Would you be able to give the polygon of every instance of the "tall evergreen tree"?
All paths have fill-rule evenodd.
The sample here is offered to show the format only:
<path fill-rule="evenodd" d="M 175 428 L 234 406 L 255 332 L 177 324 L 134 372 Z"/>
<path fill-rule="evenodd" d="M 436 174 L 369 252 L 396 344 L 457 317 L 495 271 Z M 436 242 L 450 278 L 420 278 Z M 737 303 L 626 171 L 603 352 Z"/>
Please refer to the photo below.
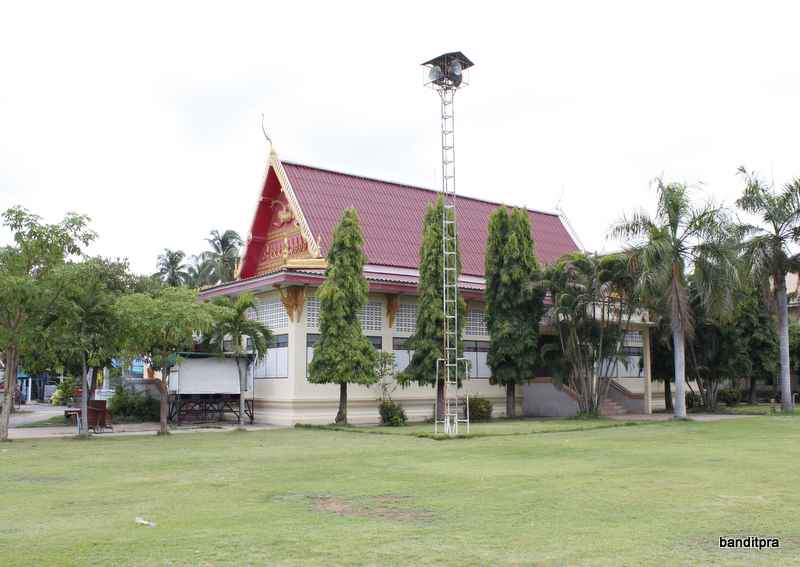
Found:
<path fill-rule="evenodd" d="M 491 213 L 485 260 L 487 312 L 487 324 L 491 340 L 487 361 L 492 370 L 492 383 L 506 386 L 506 415 L 513 418 L 516 414 L 516 386 L 531 378 L 538 361 L 538 324 L 544 312 L 544 288 L 530 285 L 541 278 L 539 266 L 535 256 L 530 224 L 527 212 L 521 209 L 514 209 L 510 214 L 504 206 Z"/>
<path fill-rule="evenodd" d="M 434 205 L 429 205 L 424 218 L 422 241 L 420 252 L 420 277 L 418 285 L 418 306 L 416 330 L 406 343 L 413 354 L 411 361 L 404 371 L 397 377 L 401 384 L 415 383 L 422 386 L 437 386 L 437 406 L 439 410 L 438 419 L 443 418 L 444 398 L 444 382 L 436 383 L 436 373 L 437 361 L 443 358 L 444 313 L 443 306 L 443 270 L 444 262 L 442 244 L 442 221 L 445 209 L 441 196 Z M 458 310 L 458 347 L 459 357 L 463 352 L 462 338 L 465 320 L 466 305 L 459 293 Z M 456 249 L 457 273 L 461 273 L 460 249 Z"/>
<path fill-rule="evenodd" d="M 376 381 L 375 368 L 377 356 L 374 348 L 362 332 L 358 314 L 367 302 L 367 283 L 363 275 L 363 267 L 366 261 L 363 251 L 363 239 L 356 210 L 351 208 L 346 210 L 341 221 L 334 231 L 333 241 L 327 256 L 326 280 L 317 293 L 320 303 L 320 337 L 315 347 L 314 356 L 309 368 L 309 381 L 313 383 L 338 383 L 340 387 L 339 409 L 335 419 L 336 423 L 347 423 L 347 383 L 371 384 Z"/>

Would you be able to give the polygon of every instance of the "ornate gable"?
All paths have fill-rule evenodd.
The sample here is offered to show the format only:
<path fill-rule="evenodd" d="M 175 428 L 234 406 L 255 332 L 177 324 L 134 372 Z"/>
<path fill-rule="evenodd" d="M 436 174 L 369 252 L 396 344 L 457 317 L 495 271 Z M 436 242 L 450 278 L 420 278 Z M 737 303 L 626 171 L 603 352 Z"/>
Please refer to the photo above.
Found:
<path fill-rule="evenodd" d="M 272 150 L 248 239 L 239 271 L 239 279 L 277 271 L 283 267 L 295 265 L 300 266 L 322 265 L 319 245 L 314 239 L 277 154 Z"/>

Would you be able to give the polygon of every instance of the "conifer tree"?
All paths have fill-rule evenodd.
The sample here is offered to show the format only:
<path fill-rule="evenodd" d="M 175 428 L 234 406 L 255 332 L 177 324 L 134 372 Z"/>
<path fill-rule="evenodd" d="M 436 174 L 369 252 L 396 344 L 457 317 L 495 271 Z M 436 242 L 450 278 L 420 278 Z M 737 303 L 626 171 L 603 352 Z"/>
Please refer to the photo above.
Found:
<path fill-rule="evenodd" d="M 500 207 L 491 214 L 485 261 L 487 316 L 487 325 L 491 339 L 487 361 L 492 370 L 491 383 L 506 386 L 506 415 L 513 418 L 516 414 L 516 386 L 532 378 L 538 359 L 538 332 L 539 322 L 544 312 L 544 290 L 530 284 L 539 279 L 540 270 L 535 255 L 528 214 L 523 209 L 514 209 L 510 214 L 505 207 Z"/>
<path fill-rule="evenodd" d="M 317 293 L 320 303 L 320 334 L 309 369 L 309 381 L 313 383 L 338 383 L 340 387 L 339 409 L 335 419 L 336 423 L 347 423 L 347 383 L 371 384 L 376 381 L 375 368 L 377 356 L 374 348 L 362 332 L 358 314 L 367 302 L 368 285 L 362 273 L 366 258 L 363 252 L 363 239 L 356 210 L 351 208 L 345 211 L 341 221 L 334 231 L 333 241 L 327 256 L 326 280 Z"/>
<path fill-rule="evenodd" d="M 440 196 L 434 205 L 429 205 L 424 218 L 422 243 L 420 249 L 420 276 L 418 286 L 418 308 L 415 334 L 407 340 L 408 349 L 414 352 L 408 367 L 397 377 L 401 384 L 415 383 L 422 386 L 436 386 L 436 362 L 443 357 L 443 333 L 444 321 L 443 298 L 443 271 L 444 261 L 442 249 L 442 219 L 445 211 L 443 200 Z M 462 338 L 465 320 L 464 316 L 466 309 L 463 299 L 459 293 L 458 312 L 458 347 L 459 357 L 463 352 Z M 437 406 L 439 410 L 438 419 L 443 418 L 444 398 L 444 385 L 441 381 L 437 386 Z M 461 273 L 460 249 L 456 249 L 457 273 Z"/>

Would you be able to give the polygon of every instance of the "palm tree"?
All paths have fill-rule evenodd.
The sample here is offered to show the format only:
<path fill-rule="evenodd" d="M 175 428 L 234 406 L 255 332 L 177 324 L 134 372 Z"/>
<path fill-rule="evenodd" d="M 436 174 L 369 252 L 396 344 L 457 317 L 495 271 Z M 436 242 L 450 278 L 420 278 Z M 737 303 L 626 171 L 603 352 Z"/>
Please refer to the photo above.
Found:
<path fill-rule="evenodd" d="M 626 239 L 629 244 L 630 261 L 635 272 L 639 274 L 641 290 L 646 295 L 664 294 L 667 304 L 673 341 L 676 400 L 674 407 L 674 417 L 686 418 L 685 344 L 687 336 L 691 336 L 693 331 L 693 316 L 688 296 L 687 270 L 693 269 L 702 299 L 714 313 L 721 311 L 730 301 L 728 290 L 730 281 L 734 276 L 733 248 L 730 244 L 726 210 L 709 202 L 699 209 L 692 205 L 687 185 L 679 183 L 665 183 L 660 179 L 656 179 L 657 206 L 654 218 L 642 211 L 623 218 L 610 229 L 609 237 Z"/>
<path fill-rule="evenodd" d="M 244 293 L 235 299 L 225 296 L 219 297 L 214 300 L 215 304 L 222 308 L 222 313 L 211 334 L 210 341 L 217 348 L 220 353 L 224 353 L 227 341 L 230 341 L 230 350 L 236 362 L 240 385 L 240 405 L 238 421 L 241 425 L 245 413 L 245 400 L 244 393 L 246 389 L 247 364 L 241 364 L 252 357 L 256 361 L 266 356 L 268 347 L 272 341 L 272 332 L 260 322 L 250 319 L 248 315 L 256 306 L 254 296 L 248 293 Z M 245 344 L 245 339 L 249 339 L 249 345 Z"/>
<path fill-rule="evenodd" d="M 242 244 L 242 239 L 236 231 L 232 230 L 226 230 L 222 234 L 217 230 L 212 230 L 209 235 L 210 237 L 206 239 L 211 247 L 210 251 L 206 253 L 207 258 L 213 264 L 216 277 L 222 283 L 228 282 L 233 280 L 239 255 L 239 248 Z"/>
<path fill-rule="evenodd" d="M 182 285 L 187 281 L 188 275 L 184 261 L 185 257 L 185 252 L 178 250 L 173 250 L 165 248 L 162 254 L 159 255 L 157 265 L 158 271 L 154 275 L 160 279 L 169 286 L 176 287 Z"/>
<path fill-rule="evenodd" d="M 791 389 L 790 373 L 788 309 L 786 274 L 800 270 L 800 258 L 790 252 L 789 247 L 800 240 L 800 178 L 796 178 L 777 191 L 762 182 L 755 173 L 749 172 L 742 166 L 738 172 L 745 177 L 746 183 L 743 195 L 736 202 L 737 206 L 745 212 L 759 217 L 760 225 L 741 224 L 738 228 L 743 239 L 743 254 L 749 273 L 756 281 L 762 283 L 772 279 L 773 294 L 778 316 L 778 326 L 781 396 L 783 412 L 791 412 L 794 407 Z"/>
<path fill-rule="evenodd" d="M 212 262 L 208 260 L 205 253 L 191 257 L 191 263 L 186 270 L 187 272 L 186 284 L 193 288 L 201 288 L 205 286 L 213 285 L 219 282 L 214 273 L 214 266 Z"/>

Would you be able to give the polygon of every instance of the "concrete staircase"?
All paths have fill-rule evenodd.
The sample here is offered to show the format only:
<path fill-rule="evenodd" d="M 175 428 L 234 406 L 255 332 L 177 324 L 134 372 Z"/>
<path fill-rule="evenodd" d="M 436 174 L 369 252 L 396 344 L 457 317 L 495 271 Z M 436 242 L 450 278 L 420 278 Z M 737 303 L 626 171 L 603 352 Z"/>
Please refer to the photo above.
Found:
<path fill-rule="evenodd" d="M 610 399 L 606 398 L 601 404 L 601 415 L 605 416 L 609 416 L 622 415 L 628 413 L 623 406 L 619 403 Z"/>

